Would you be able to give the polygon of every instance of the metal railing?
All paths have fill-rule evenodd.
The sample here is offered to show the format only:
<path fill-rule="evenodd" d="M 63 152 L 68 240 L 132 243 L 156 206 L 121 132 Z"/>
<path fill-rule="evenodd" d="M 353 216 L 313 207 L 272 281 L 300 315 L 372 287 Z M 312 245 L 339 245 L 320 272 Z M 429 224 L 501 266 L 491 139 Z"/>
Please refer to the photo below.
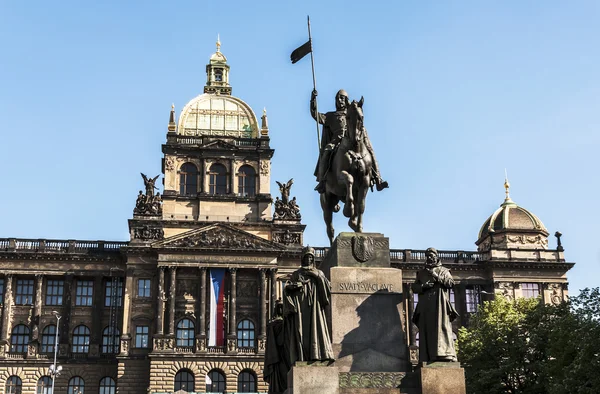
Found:
<path fill-rule="evenodd" d="M 486 253 L 467 251 L 438 251 L 438 255 L 442 262 L 469 263 L 486 260 L 487 256 Z M 426 261 L 425 250 L 399 249 L 390 249 L 390 260 L 393 262 L 415 262 Z M 324 258 L 329 251 L 330 247 L 315 247 L 315 258 L 320 260 Z"/>

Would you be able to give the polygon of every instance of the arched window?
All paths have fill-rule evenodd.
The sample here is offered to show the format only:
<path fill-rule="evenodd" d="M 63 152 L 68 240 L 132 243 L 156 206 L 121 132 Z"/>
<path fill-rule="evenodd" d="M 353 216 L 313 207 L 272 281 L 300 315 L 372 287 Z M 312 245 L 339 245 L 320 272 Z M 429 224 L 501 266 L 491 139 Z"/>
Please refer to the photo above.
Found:
<path fill-rule="evenodd" d="M 248 165 L 244 165 L 239 169 L 238 176 L 238 195 L 251 197 L 255 196 L 256 192 L 256 175 L 255 171 L 252 167 Z"/>
<path fill-rule="evenodd" d="M 194 339 L 195 335 L 194 330 L 194 323 L 189 319 L 183 319 L 178 322 L 176 332 L 176 346 L 181 347 L 194 347 Z"/>
<path fill-rule="evenodd" d="M 11 353 L 26 353 L 28 346 L 30 332 L 28 327 L 22 324 L 14 327 L 11 334 Z"/>
<path fill-rule="evenodd" d="M 88 353 L 89 349 L 90 337 L 90 332 L 89 328 L 84 325 L 78 325 L 73 331 L 72 353 Z"/>
<path fill-rule="evenodd" d="M 256 376 L 252 371 L 248 370 L 243 370 L 238 377 L 238 386 L 237 391 L 240 393 L 257 393 L 256 380 Z"/>
<path fill-rule="evenodd" d="M 11 376 L 7 379 L 5 387 L 5 394 L 21 394 L 22 392 L 22 380 L 17 376 Z"/>
<path fill-rule="evenodd" d="M 206 385 L 206 392 L 213 393 L 225 393 L 226 387 L 226 382 L 224 374 L 217 370 L 212 370 L 207 374 Z"/>
<path fill-rule="evenodd" d="M 255 328 L 254 323 L 247 319 L 244 319 L 238 323 L 237 330 L 237 347 L 255 347 Z"/>
<path fill-rule="evenodd" d="M 110 325 L 103 330 L 102 339 L 102 353 L 107 354 L 115 354 L 119 352 L 120 338 L 120 333 L 118 328 L 116 328 L 114 334 L 113 333 Z"/>
<path fill-rule="evenodd" d="M 181 369 L 175 376 L 174 389 L 175 392 L 180 391 L 190 392 L 194 392 L 195 386 L 195 381 L 193 373 L 189 370 L 185 369 Z"/>
<path fill-rule="evenodd" d="M 75 376 L 70 379 L 68 383 L 68 389 L 67 394 L 84 394 L 84 388 L 85 384 L 83 379 L 79 376 Z"/>
<path fill-rule="evenodd" d="M 190 163 L 186 163 L 181 166 L 179 171 L 180 187 L 180 195 L 194 195 L 198 193 L 198 172 L 197 168 L 194 164 Z"/>
<path fill-rule="evenodd" d="M 51 390 L 52 382 L 51 378 L 48 376 L 43 376 L 38 380 L 36 394 L 51 394 Z"/>
<path fill-rule="evenodd" d="M 48 325 L 43 329 L 42 334 L 42 340 L 41 353 L 54 353 L 54 348 L 56 336 L 56 325 Z"/>
<path fill-rule="evenodd" d="M 224 165 L 218 163 L 214 163 L 210 168 L 209 175 L 209 194 L 214 195 L 227 193 L 227 171 Z"/>
<path fill-rule="evenodd" d="M 116 388 L 116 384 L 114 380 L 110 377 L 105 377 L 100 380 L 99 393 L 100 394 L 115 394 Z"/>

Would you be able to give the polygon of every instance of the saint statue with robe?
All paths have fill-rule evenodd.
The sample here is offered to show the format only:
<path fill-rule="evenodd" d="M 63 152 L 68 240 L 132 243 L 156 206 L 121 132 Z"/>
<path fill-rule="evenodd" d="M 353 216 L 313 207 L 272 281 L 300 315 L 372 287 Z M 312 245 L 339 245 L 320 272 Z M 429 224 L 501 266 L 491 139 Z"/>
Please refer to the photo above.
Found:
<path fill-rule="evenodd" d="M 313 248 L 308 247 L 303 250 L 301 267 L 291 275 L 291 280 L 286 284 L 283 295 L 284 329 L 287 347 L 286 352 L 289 358 L 289 365 L 293 366 L 296 361 L 333 361 L 334 357 L 325 312 L 331 298 L 331 284 L 322 271 L 315 267 L 315 252 Z"/>
<path fill-rule="evenodd" d="M 450 300 L 450 289 L 455 285 L 449 269 L 442 266 L 436 249 L 430 247 L 426 252 L 426 268 L 418 271 L 416 280 L 412 285 L 412 291 L 418 295 L 418 303 L 413 315 L 413 323 L 417 325 L 419 333 L 419 361 L 429 363 L 438 361 L 457 362 L 451 323 L 458 315 Z"/>

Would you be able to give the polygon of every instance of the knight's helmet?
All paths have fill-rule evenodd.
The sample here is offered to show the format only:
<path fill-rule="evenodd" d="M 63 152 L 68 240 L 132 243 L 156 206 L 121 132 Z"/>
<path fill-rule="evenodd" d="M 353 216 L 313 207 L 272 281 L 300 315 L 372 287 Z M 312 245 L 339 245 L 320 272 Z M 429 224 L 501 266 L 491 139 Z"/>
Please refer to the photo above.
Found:
<path fill-rule="evenodd" d="M 349 98 L 348 94 L 344 89 L 340 89 L 337 93 L 336 95 L 336 99 L 340 96 L 346 96 L 344 97 Z"/>
<path fill-rule="evenodd" d="M 312 255 L 314 259 L 315 257 L 315 249 L 309 246 L 307 246 L 303 248 L 302 253 L 302 262 L 304 262 L 305 258 L 308 255 Z"/>

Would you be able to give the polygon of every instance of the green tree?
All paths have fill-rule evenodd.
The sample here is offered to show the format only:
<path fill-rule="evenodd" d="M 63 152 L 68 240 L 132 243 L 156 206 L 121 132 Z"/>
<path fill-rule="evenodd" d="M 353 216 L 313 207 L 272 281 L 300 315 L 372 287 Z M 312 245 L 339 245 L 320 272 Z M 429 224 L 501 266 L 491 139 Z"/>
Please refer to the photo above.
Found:
<path fill-rule="evenodd" d="M 501 297 L 486 303 L 472 316 L 470 327 L 460 329 L 458 339 L 459 359 L 465 368 L 468 392 L 473 394 L 486 393 L 516 393 L 585 394 L 600 393 L 600 289 L 583 289 L 581 294 L 557 306 L 544 304 L 535 299 L 520 299 L 508 301 Z"/>

